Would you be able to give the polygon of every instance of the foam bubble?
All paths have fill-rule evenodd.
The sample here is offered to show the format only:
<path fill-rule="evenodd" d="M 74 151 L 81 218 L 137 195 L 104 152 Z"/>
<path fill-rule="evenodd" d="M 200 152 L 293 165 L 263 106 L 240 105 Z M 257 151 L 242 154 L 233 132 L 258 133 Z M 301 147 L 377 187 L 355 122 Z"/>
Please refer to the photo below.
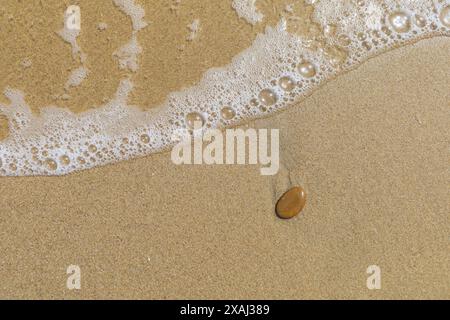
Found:
<path fill-rule="evenodd" d="M 308 61 L 303 61 L 305 62 L 300 63 L 298 67 L 298 71 L 303 77 L 307 78 L 311 78 L 315 76 L 316 74 L 316 68 L 313 63 L 312 63 Z"/>
<path fill-rule="evenodd" d="M 231 107 L 225 106 L 227 107 L 223 107 L 221 111 L 221 115 L 224 120 L 229 120 L 233 119 L 236 115 L 236 112 Z"/>
<path fill-rule="evenodd" d="M 440 17 L 441 22 L 445 25 L 445 26 L 450 28 L 450 5 L 449 5 L 445 7 L 441 10 Z"/>
<path fill-rule="evenodd" d="M 428 37 L 450 34 L 450 28 L 447 23 L 449 1 L 437 0 L 410 1 L 378 0 L 351 0 L 333 3 L 324 0 L 313 2 L 313 19 L 310 26 L 314 32 L 297 34 L 289 32 L 289 24 L 296 20 L 282 18 L 276 27 L 267 27 L 264 33 L 257 36 L 251 47 L 236 56 L 228 66 L 208 70 L 197 85 L 169 95 L 165 103 L 157 108 L 144 111 L 128 104 L 128 96 L 134 87 L 130 79 L 122 79 L 113 99 L 101 107 L 77 114 L 65 109 L 54 107 L 43 108 L 39 116 L 32 113 L 24 98 L 24 93 L 9 88 L 4 92 L 10 102 L 6 105 L 0 105 L 0 112 L 7 117 L 10 133 L 0 144 L 0 175 L 59 175 L 165 150 L 174 145 L 173 136 L 182 129 L 192 129 L 196 121 L 200 121 L 203 129 L 230 126 L 273 113 L 306 96 L 323 83 L 341 73 L 354 68 L 369 58 L 387 50 Z M 137 68 L 137 30 L 143 27 L 144 13 L 135 6 L 133 1 L 114 1 L 118 6 L 129 14 L 134 28 L 131 34 L 132 50 L 124 50 L 124 65 L 130 69 Z M 297 14 L 294 6 L 288 14 L 292 16 Z M 66 38 L 72 41 L 75 37 L 66 34 Z"/>
<path fill-rule="evenodd" d="M 278 98 L 277 97 L 276 93 L 273 90 L 269 89 L 263 89 L 259 94 L 259 99 L 262 104 L 266 106 L 270 106 L 275 104 L 276 103 Z"/>
<path fill-rule="evenodd" d="M 198 112 L 192 112 L 188 114 L 187 115 L 185 120 L 187 125 L 190 129 L 195 129 L 198 124 L 200 124 L 200 127 L 204 125 L 205 121 L 205 120 L 202 114 Z"/>
<path fill-rule="evenodd" d="M 32 65 L 33 64 L 31 59 L 29 58 L 24 58 L 26 59 L 22 60 L 21 65 L 24 69 L 27 69 L 31 67 Z"/>
<path fill-rule="evenodd" d="M 411 26 L 411 19 L 407 13 L 399 11 L 400 12 L 395 12 L 389 15 L 389 21 L 393 29 L 398 32 L 403 33 L 407 32 L 410 30 Z"/>

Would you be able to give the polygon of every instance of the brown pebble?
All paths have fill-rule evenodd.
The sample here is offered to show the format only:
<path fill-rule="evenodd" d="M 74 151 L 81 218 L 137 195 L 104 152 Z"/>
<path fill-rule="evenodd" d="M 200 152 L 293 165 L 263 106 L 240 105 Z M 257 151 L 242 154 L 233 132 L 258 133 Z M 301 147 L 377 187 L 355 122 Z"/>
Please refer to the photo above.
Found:
<path fill-rule="evenodd" d="M 306 194 L 303 188 L 297 186 L 292 188 L 282 195 L 278 201 L 276 205 L 276 212 L 279 217 L 283 219 L 290 219 L 294 217 L 300 213 L 303 209 L 306 203 Z"/>

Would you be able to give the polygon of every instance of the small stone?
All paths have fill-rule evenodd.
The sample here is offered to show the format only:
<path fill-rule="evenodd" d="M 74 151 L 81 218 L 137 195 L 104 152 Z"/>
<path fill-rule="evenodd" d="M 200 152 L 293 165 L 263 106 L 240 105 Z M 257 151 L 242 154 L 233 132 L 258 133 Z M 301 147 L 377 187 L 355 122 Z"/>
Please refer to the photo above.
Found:
<path fill-rule="evenodd" d="M 278 201 L 276 205 L 276 212 L 279 217 L 283 219 L 290 219 L 298 215 L 303 209 L 306 203 L 306 194 L 303 188 L 297 186 L 292 188 L 282 195 Z"/>

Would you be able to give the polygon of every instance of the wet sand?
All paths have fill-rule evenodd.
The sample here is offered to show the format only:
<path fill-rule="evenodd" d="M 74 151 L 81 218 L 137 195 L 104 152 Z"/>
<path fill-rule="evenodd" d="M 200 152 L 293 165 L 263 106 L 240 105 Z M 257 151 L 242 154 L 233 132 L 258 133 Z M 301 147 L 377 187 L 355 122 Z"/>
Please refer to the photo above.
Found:
<path fill-rule="evenodd" d="M 449 264 L 449 173 L 448 169 L 450 126 L 450 94 L 449 39 L 438 38 L 393 51 L 371 60 L 359 68 L 330 82 L 303 102 L 276 116 L 254 122 L 251 126 L 280 129 L 282 169 L 276 177 L 261 176 L 257 166 L 174 166 L 168 154 L 161 154 L 62 177 L 0 178 L 1 211 L 0 218 L 0 298 L 154 298 L 193 299 L 197 298 L 254 299 L 351 298 L 450 299 Z M 289 187 L 289 180 L 306 188 L 308 201 L 301 215 L 289 221 L 278 220 L 274 212 L 275 200 Z M 72 291 L 66 289 L 66 269 L 71 264 L 80 265 L 82 275 L 82 290 Z M 371 291 L 366 288 L 366 268 L 371 265 L 381 266 L 383 289 Z"/>
<path fill-rule="evenodd" d="M 37 114 L 41 108 L 52 105 L 67 108 L 74 112 L 82 112 L 99 106 L 113 98 L 121 79 L 130 77 L 135 85 L 129 103 L 145 109 L 161 105 L 169 93 L 195 85 L 208 69 L 229 64 L 234 56 L 250 46 L 258 33 L 263 32 L 266 25 L 276 25 L 287 0 L 279 0 L 276 8 L 263 1 L 259 8 L 265 15 L 265 22 L 253 26 L 238 17 L 228 1 L 212 0 L 201 4 L 196 1 L 183 1 L 178 4 L 174 1 L 160 0 L 150 3 L 138 2 L 146 12 L 145 19 L 149 26 L 137 36 L 143 51 L 139 58 L 139 70 L 135 72 L 120 70 L 114 54 L 116 50 L 127 43 L 131 39 L 132 28 L 131 19 L 109 0 L 98 0 L 94 3 L 89 0 L 68 1 L 50 0 L 44 2 L 5 0 L 0 13 L 0 42 L 4 45 L 0 48 L 2 76 L 0 80 L 0 88 L 10 87 L 22 90 L 26 95 L 26 101 Z M 78 86 L 65 90 L 64 86 L 71 72 L 80 66 L 80 62 L 72 56 L 69 44 L 56 33 L 64 27 L 64 12 L 69 5 L 79 5 L 81 10 L 82 31 L 77 40 L 82 51 L 87 57 L 85 66 L 89 71 L 88 77 Z M 197 18 L 201 24 L 196 39 L 189 41 L 189 26 Z M 7 99 L 1 94 L 0 103 L 8 103 Z M 104 29 L 98 27 L 100 23 L 105 25 Z"/>

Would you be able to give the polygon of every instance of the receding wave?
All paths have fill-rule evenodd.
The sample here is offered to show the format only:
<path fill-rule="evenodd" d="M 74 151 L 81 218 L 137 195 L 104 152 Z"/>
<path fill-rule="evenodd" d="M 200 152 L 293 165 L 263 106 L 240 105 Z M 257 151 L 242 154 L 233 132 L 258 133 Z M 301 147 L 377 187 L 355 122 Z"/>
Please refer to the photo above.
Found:
<path fill-rule="evenodd" d="M 130 78 L 122 79 L 114 98 L 98 108 L 76 114 L 64 108 L 44 107 L 39 115 L 34 114 L 24 98 L 25 93 L 13 88 L 7 88 L 4 93 L 10 102 L 0 106 L 0 113 L 7 119 L 9 135 L 0 142 L 0 175 L 7 176 L 38 175 L 59 175 L 142 156 L 168 149 L 175 143 L 174 136 L 181 130 L 192 130 L 193 122 L 198 121 L 206 128 L 223 128 L 268 115 L 283 109 L 306 96 L 330 79 L 359 65 L 368 59 L 385 51 L 429 37 L 450 35 L 450 0 L 346 0 L 336 1 L 306 0 L 293 2 L 285 7 L 278 24 L 259 34 L 251 46 L 236 56 L 228 66 L 207 70 L 199 83 L 190 88 L 170 94 L 163 105 L 146 111 L 127 102 L 134 85 Z M 114 0 L 114 4 L 132 20 L 129 43 L 116 51 L 120 68 L 132 71 L 139 70 L 139 55 L 146 55 L 139 43 L 139 33 L 153 26 L 145 20 L 145 10 L 131 0 Z M 72 46 L 73 54 L 79 57 L 81 65 L 67 80 L 66 86 L 77 86 L 90 74 L 83 63 L 85 56 L 77 41 L 79 32 L 63 29 L 58 34 Z M 256 7 L 258 1 L 234 0 L 229 2 L 241 18 L 252 24 L 262 23 L 264 16 Z M 191 28 L 193 38 L 199 27 L 198 20 Z"/>

